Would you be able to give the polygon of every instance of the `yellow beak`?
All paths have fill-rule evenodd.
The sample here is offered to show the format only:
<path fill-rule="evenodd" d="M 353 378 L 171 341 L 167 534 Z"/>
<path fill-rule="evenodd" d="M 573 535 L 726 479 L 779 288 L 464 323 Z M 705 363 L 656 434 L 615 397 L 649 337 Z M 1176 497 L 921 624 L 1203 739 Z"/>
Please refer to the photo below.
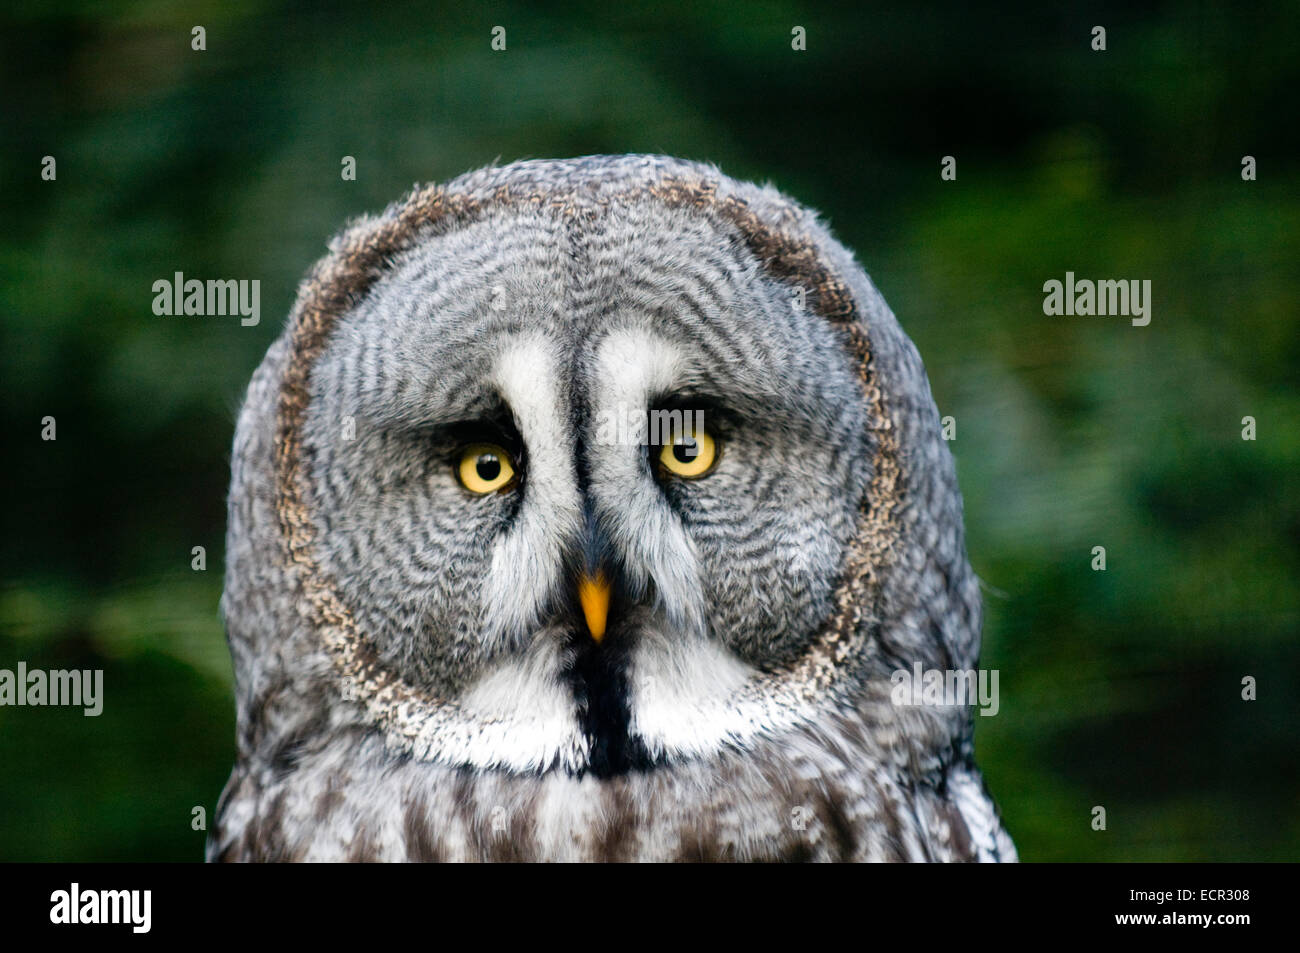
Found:
<path fill-rule="evenodd" d="M 583 572 L 578 584 L 578 595 L 590 635 L 596 643 L 600 643 L 605 635 L 611 590 L 610 585 L 601 571 L 597 571 L 594 576 Z"/>

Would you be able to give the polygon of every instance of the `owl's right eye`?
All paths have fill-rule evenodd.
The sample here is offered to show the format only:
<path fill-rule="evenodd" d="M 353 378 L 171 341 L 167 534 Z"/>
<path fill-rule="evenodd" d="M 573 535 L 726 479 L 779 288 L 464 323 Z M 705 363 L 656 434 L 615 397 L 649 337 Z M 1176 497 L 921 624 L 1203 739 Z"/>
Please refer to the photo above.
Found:
<path fill-rule="evenodd" d="M 459 453 L 455 469 L 459 480 L 466 489 L 475 494 L 484 495 L 494 492 L 502 492 L 512 488 L 516 481 L 516 469 L 515 462 L 510 452 L 496 444 L 478 443 L 466 446 Z"/>

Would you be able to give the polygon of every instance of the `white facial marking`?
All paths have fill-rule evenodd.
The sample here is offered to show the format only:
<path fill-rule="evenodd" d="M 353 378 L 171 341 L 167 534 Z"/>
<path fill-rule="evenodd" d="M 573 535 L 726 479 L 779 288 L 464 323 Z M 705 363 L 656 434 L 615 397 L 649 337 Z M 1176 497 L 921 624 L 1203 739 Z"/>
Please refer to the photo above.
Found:
<path fill-rule="evenodd" d="M 643 331 L 615 331 L 598 346 L 592 403 L 599 408 L 631 408 L 639 424 L 629 440 L 610 445 L 590 441 L 589 451 L 594 496 L 602 523 L 616 548 L 625 556 L 628 581 L 634 590 L 645 591 L 652 580 L 669 621 L 682 628 L 701 632 L 705 629 L 700 581 L 694 543 L 658 488 L 645 465 L 646 412 L 648 400 L 681 386 L 687 363 L 675 346 Z"/>
<path fill-rule="evenodd" d="M 541 611 L 562 582 L 560 555 L 582 527 L 582 508 L 573 456 L 574 445 L 563 411 L 564 401 L 557 374 L 557 362 L 552 348 L 541 334 L 516 336 L 502 349 L 494 369 L 494 381 L 514 415 L 527 449 L 527 492 L 515 523 L 495 541 L 491 567 L 483 588 L 482 618 L 484 643 L 495 649 L 525 646 L 541 620 Z"/>
<path fill-rule="evenodd" d="M 484 727 L 470 742 L 465 756 L 480 766 L 496 765 L 527 770 L 555 765 L 576 766 L 584 761 L 588 748 L 575 720 L 573 692 L 561 676 L 565 632 L 548 627 L 537 634 L 523 655 L 507 658 L 483 677 L 463 697 L 461 707 L 468 720 Z"/>
<path fill-rule="evenodd" d="M 687 530 L 648 471 L 643 445 L 646 423 L 643 412 L 654 397 L 681 389 L 691 378 L 690 360 L 674 345 L 644 331 L 611 332 L 598 348 L 594 403 L 597 408 L 633 408 L 642 423 L 631 442 L 590 447 L 592 481 L 599 509 L 616 547 L 623 553 L 629 574 L 641 573 L 654 582 L 660 601 L 649 621 L 635 632 L 628 677 L 631 731 L 641 736 L 654 756 L 697 755 L 715 752 L 728 743 L 741 743 L 757 734 L 785 728 L 811 717 L 810 711 L 745 692 L 756 672 L 710 634 L 696 550 Z"/>

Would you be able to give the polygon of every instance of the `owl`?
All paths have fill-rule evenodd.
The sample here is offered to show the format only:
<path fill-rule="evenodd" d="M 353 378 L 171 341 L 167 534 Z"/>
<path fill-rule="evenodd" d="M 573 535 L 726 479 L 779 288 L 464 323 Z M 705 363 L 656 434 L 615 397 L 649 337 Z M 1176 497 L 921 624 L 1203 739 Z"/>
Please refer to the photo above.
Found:
<path fill-rule="evenodd" d="M 1011 861 L 1017 856 L 973 757 L 973 708 L 945 697 L 927 705 L 898 697 L 898 673 L 973 671 L 980 647 L 981 601 L 966 555 L 959 488 L 920 357 L 867 275 L 814 214 L 772 189 L 731 180 L 712 166 L 652 155 L 514 162 L 424 188 L 342 232 L 303 281 L 289 320 L 252 379 L 234 436 L 223 610 L 235 670 L 238 754 L 207 845 L 211 861 Z"/>

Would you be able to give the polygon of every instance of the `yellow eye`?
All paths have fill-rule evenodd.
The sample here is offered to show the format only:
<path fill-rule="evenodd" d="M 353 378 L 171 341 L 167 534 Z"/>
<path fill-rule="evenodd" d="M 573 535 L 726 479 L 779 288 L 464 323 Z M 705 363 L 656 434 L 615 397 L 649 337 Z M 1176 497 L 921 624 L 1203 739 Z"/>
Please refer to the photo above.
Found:
<path fill-rule="evenodd" d="M 456 468 L 458 478 L 464 487 L 474 493 L 481 495 L 510 488 L 515 479 L 514 461 L 508 451 L 496 444 L 472 444 L 462 449 Z"/>
<path fill-rule="evenodd" d="M 695 428 L 674 435 L 673 439 L 662 446 L 659 457 L 660 466 L 669 474 L 686 479 L 695 479 L 705 476 L 713 469 L 718 457 L 718 446 L 713 437 L 702 428 Z"/>

